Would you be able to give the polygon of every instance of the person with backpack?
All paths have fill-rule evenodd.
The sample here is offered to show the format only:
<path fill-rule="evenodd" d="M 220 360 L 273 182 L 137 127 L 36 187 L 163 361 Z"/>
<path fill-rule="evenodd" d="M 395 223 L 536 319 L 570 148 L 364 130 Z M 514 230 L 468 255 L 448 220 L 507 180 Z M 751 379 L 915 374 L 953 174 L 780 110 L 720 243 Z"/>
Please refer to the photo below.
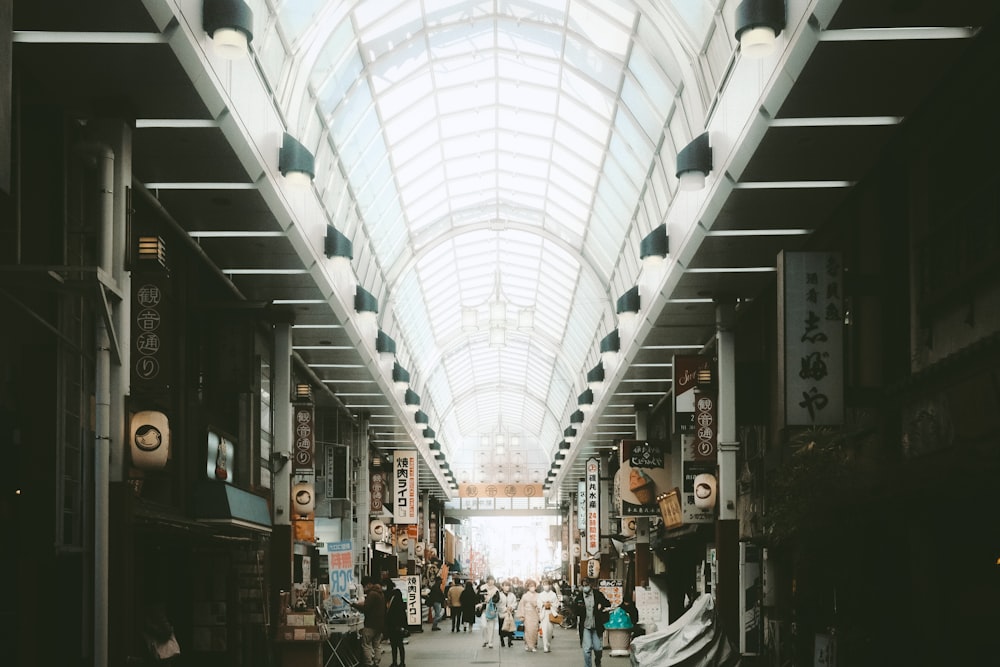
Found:
<path fill-rule="evenodd" d="M 404 640 L 408 633 L 408 621 L 406 607 L 402 592 L 390 578 L 386 584 L 387 588 L 386 595 L 387 599 L 384 623 L 384 631 L 390 642 L 392 655 L 392 662 L 390 667 L 405 667 L 405 651 Z"/>
<path fill-rule="evenodd" d="M 483 618 L 484 622 L 483 633 L 483 647 L 494 648 L 494 642 L 497 632 L 500 596 L 500 592 L 495 583 L 495 578 L 492 576 L 488 576 L 485 583 L 481 589 L 481 600 L 480 604 L 483 610 Z"/>

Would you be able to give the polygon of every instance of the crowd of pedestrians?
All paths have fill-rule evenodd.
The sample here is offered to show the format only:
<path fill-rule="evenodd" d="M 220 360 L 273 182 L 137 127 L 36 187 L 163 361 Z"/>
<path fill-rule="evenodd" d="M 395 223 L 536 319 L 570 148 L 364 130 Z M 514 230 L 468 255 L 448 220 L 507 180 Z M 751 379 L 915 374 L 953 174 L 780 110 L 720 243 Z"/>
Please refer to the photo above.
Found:
<path fill-rule="evenodd" d="M 480 583 L 454 578 L 445 583 L 436 577 L 424 591 L 424 603 L 431 612 L 431 631 L 438 631 L 447 611 L 451 616 L 451 633 L 472 632 L 478 627 L 484 648 L 494 648 L 498 639 L 500 647 L 513 647 L 513 640 L 519 633 L 524 638 L 524 651 L 537 653 L 539 642 L 544 653 L 551 652 L 554 626 L 563 612 L 575 616 L 585 667 L 601 667 L 603 630 L 612 607 L 607 597 L 597 588 L 596 580 L 586 580 L 579 589 L 562 591 L 545 578 L 538 584 L 533 580 L 506 580 L 498 584 L 492 575 Z M 366 667 L 378 667 L 382 653 L 381 642 L 388 640 L 392 654 L 392 667 L 405 667 L 405 645 L 409 630 L 403 594 L 388 577 L 380 581 L 365 576 L 362 580 L 364 598 L 349 603 L 364 614 L 364 624 L 360 636 L 362 664 Z"/>

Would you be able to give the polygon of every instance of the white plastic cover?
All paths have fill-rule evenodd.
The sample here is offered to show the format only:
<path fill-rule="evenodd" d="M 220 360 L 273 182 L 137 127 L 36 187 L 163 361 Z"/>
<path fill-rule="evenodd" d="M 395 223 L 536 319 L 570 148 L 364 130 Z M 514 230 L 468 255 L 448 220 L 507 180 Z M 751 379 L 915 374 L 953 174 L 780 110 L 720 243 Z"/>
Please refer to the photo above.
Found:
<path fill-rule="evenodd" d="M 630 647 L 630 659 L 633 666 L 730 667 L 740 665 L 740 656 L 731 647 L 716 619 L 714 596 L 702 594 L 681 617 L 661 631 L 633 638 Z"/>

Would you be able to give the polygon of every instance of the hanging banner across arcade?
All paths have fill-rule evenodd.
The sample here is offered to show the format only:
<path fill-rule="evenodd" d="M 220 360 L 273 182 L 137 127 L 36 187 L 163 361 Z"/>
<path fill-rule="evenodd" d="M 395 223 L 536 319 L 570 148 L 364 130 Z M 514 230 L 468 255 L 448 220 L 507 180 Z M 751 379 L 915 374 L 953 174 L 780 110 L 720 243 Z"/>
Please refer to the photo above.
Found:
<path fill-rule="evenodd" d="M 542 497 L 543 493 L 542 484 L 518 483 L 507 484 L 485 483 L 459 483 L 459 498 L 523 498 Z"/>
<path fill-rule="evenodd" d="M 418 516 L 418 501 L 416 455 L 412 452 L 396 450 L 393 459 L 394 474 L 392 483 L 394 504 L 393 519 L 396 524 L 416 524 Z"/>
<path fill-rule="evenodd" d="M 833 252 L 781 252 L 778 258 L 778 348 L 785 351 L 779 358 L 779 381 L 783 386 L 779 395 L 783 400 L 786 425 L 837 425 L 843 422 L 844 407 L 843 390 L 843 327 L 844 317 L 842 285 L 843 278 L 841 254 Z"/>

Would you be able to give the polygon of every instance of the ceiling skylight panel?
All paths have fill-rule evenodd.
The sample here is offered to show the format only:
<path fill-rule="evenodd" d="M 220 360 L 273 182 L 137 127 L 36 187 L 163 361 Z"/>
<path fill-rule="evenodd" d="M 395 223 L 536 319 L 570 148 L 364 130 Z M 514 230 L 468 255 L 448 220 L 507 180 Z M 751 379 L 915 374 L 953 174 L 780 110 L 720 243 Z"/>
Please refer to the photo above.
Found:
<path fill-rule="evenodd" d="M 419 3 L 411 2 L 403 2 L 394 10 L 385 14 L 382 18 L 377 21 L 366 25 L 359 23 L 359 35 L 362 46 L 362 51 L 368 58 L 371 53 L 377 60 L 390 54 L 395 55 L 412 44 L 413 35 L 419 33 L 423 27 L 422 17 L 420 13 Z"/>
<path fill-rule="evenodd" d="M 397 283 L 392 300 L 392 308 L 413 359 L 429 359 L 433 357 L 435 350 L 432 327 L 427 315 L 420 286 L 418 280 L 408 280 Z"/>
<path fill-rule="evenodd" d="M 422 99 L 415 99 L 405 112 L 396 114 L 392 119 L 387 120 L 383 123 L 386 139 L 390 146 L 414 133 L 429 128 L 431 132 L 436 132 L 437 112 L 432 97 L 426 97 Z"/>
<path fill-rule="evenodd" d="M 466 60 L 471 59 L 483 60 L 483 54 L 494 47 L 494 36 L 492 23 L 488 21 L 481 21 L 477 23 L 470 23 L 467 19 L 455 24 L 429 27 L 427 37 L 428 50 L 433 60 L 458 59 Z"/>
<path fill-rule="evenodd" d="M 342 146 L 356 129 L 372 111 L 374 104 L 366 81 L 362 78 L 349 96 L 345 97 L 337 107 L 329 123 L 331 131 L 339 150 L 343 155 Z"/>
<path fill-rule="evenodd" d="M 631 211 L 636 204 L 642 184 L 642 182 L 637 180 L 644 177 L 649 163 L 648 159 L 645 163 L 637 161 L 633 154 L 621 148 L 625 143 L 616 137 L 611 141 L 612 150 L 609 150 L 608 158 L 604 164 L 604 178 L 601 187 L 610 186 L 621 200 Z"/>
<path fill-rule="evenodd" d="M 613 54 L 624 56 L 627 52 L 630 36 L 630 30 L 635 18 L 635 10 L 619 3 L 611 2 L 590 3 L 571 0 L 569 11 L 568 29 L 581 34 L 585 40 Z M 594 7 L 599 7 L 601 11 L 597 11 Z"/>
<path fill-rule="evenodd" d="M 649 105 L 663 117 L 659 125 L 664 123 L 667 112 L 672 105 L 677 92 L 677 86 L 648 50 L 637 45 L 633 50 L 629 59 L 628 68 L 633 76 L 625 78 L 628 85 L 633 78 L 635 87 L 643 97 L 649 98 Z M 630 101 L 635 95 L 630 91 L 628 97 Z"/>
<path fill-rule="evenodd" d="M 441 165 L 441 157 L 437 148 L 432 148 L 416 156 L 412 159 L 406 162 L 397 162 L 395 173 L 397 182 L 400 183 L 401 188 L 406 188 L 407 185 L 418 179 L 432 169 Z"/>
<path fill-rule="evenodd" d="M 563 142 L 567 147 L 577 148 L 575 141 L 565 141 L 562 136 L 567 133 L 565 128 L 571 128 L 575 139 L 581 136 L 588 137 L 579 150 L 592 154 L 596 153 L 599 157 L 588 160 L 595 163 L 600 163 L 610 123 L 610 118 L 602 118 L 570 97 L 564 95 L 560 99 L 558 119 L 556 126 L 556 139 Z"/>
<path fill-rule="evenodd" d="M 445 178 L 444 170 L 442 165 L 438 164 L 431 168 L 406 183 L 401 183 L 400 187 L 403 208 L 407 208 L 414 203 L 427 192 L 441 186 Z"/>
<path fill-rule="evenodd" d="M 564 207 L 575 203 L 571 198 L 562 191 L 552 191 L 545 206 L 546 216 L 544 222 L 545 228 L 577 247 L 584 236 L 586 229 L 587 214 L 580 216 L 574 215 Z"/>
<path fill-rule="evenodd" d="M 354 31 L 349 21 L 343 21 L 330 33 L 322 47 L 309 73 L 309 83 L 318 93 L 319 98 L 326 102 L 331 102 L 330 107 L 335 106 L 361 76 L 364 67 L 357 49 Z M 324 111 L 328 111 L 329 107 L 324 106 Z"/>
<path fill-rule="evenodd" d="M 496 86 L 491 82 L 484 82 L 479 84 L 467 82 L 461 84 L 444 87 L 439 85 L 435 92 L 437 105 L 442 117 L 459 119 L 463 115 L 478 113 L 484 113 L 492 119 L 492 110 L 497 100 Z"/>
<path fill-rule="evenodd" d="M 477 108 L 469 110 L 459 109 L 457 113 L 443 108 L 440 118 L 440 130 L 443 140 L 456 139 L 464 141 L 470 136 L 475 137 L 484 136 L 492 139 L 495 128 L 495 109 L 491 107 Z M 469 91 L 469 96 L 473 95 L 473 91 Z"/>
<path fill-rule="evenodd" d="M 323 0 L 285 0 L 276 10 L 278 22 L 281 24 L 283 32 L 291 43 L 296 43 L 302 34 L 307 31 L 314 22 L 314 18 L 327 3 Z"/>
<path fill-rule="evenodd" d="M 429 151 L 437 152 L 441 139 L 436 126 L 432 125 L 426 127 L 420 132 L 401 139 L 393 144 L 393 162 L 400 168 L 412 159 L 420 157 Z"/>
<path fill-rule="evenodd" d="M 593 48 L 591 44 L 579 40 L 571 35 L 567 40 L 566 61 L 573 72 L 581 78 L 589 81 L 598 90 L 604 90 L 604 94 L 611 95 L 618 89 L 624 67 L 624 63 L 619 59 Z"/>
<path fill-rule="evenodd" d="M 447 216 L 449 199 L 447 190 L 443 186 L 432 189 L 428 189 L 411 201 L 407 208 L 407 216 L 410 221 L 410 232 L 416 236 L 429 226 L 440 222 Z"/>
<path fill-rule="evenodd" d="M 497 84 L 499 101 L 502 111 L 509 113 L 523 114 L 527 120 L 519 121 L 525 123 L 551 125 L 551 116 L 557 112 L 558 96 L 557 91 L 549 86 L 515 80 L 507 80 L 501 79 Z"/>
<path fill-rule="evenodd" d="M 599 153 L 592 150 L 592 144 L 574 131 L 565 131 L 565 127 L 559 126 L 556 131 L 557 143 L 553 145 L 551 159 L 554 165 L 571 173 L 576 177 L 577 185 L 569 191 L 577 191 L 580 197 L 585 197 L 589 199 L 590 193 L 597 183 L 600 162 L 596 158 L 603 158 L 603 152 Z M 575 138 L 581 140 L 575 145 L 565 142 Z"/>
<path fill-rule="evenodd" d="M 645 139 L 644 144 L 654 144 L 658 143 L 666 118 L 664 113 L 650 104 L 649 99 L 633 80 L 629 78 L 624 83 L 621 97 L 623 106 L 627 109 L 641 130 Z M 650 146 L 650 158 L 655 147 Z M 621 109 L 619 109 L 618 117 L 622 115 Z"/>
<path fill-rule="evenodd" d="M 550 59 L 558 59 L 562 50 L 563 32 L 559 27 L 538 23 L 533 20 L 523 21 L 516 21 L 502 18 L 498 18 L 496 22 L 497 26 L 496 45 L 500 49 L 535 57 L 539 56 Z"/>
<path fill-rule="evenodd" d="M 614 109 L 616 98 L 611 91 L 597 86 L 593 82 L 570 69 L 565 69 L 563 76 L 561 86 L 564 101 L 567 96 L 576 101 L 585 111 L 587 116 L 595 116 L 606 124 L 610 122 Z M 562 103 L 560 109 L 562 113 Z"/>

